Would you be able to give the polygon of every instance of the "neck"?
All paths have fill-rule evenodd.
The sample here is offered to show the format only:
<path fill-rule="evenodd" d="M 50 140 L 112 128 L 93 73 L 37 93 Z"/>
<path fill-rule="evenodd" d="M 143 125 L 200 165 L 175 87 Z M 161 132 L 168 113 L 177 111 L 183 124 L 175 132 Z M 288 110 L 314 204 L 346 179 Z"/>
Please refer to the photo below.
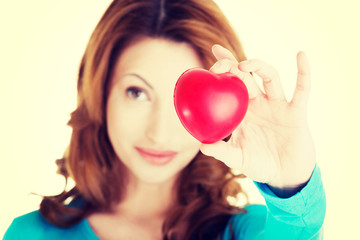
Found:
<path fill-rule="evenodd" d="M 159 220 L 163 221 L 175 201 L 176 190 L 175 188 L 176 176 L 170 180 L 163 183 L 145 183 L 139 180 L 133 179 L 128 186 L 126 194 L 124 200 L 119 203 L 114 209 L 114 213 L 120 216 L 126 217 L 130 219 L 145 220 L 150 219 L 155 220 Z"/>

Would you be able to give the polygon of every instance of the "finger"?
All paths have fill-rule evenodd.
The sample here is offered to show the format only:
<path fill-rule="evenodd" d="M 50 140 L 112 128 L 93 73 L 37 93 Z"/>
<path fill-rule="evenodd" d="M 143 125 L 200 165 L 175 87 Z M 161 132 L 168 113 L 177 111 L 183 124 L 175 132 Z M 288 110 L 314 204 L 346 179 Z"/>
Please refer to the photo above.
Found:
<path fill-rule="evenodd" d="M 243 159 L 243 156 L 241 148 L 235 148 L 231 146 L 232 145 L 223 141 L 220 141 L 212 144 L 202 144 L 200 147 L 200 151 L 205 155 L 213 157 L 227 165 L 228 167 L 237 169 L 241 171 Z"/>
<path fill-rule="evenodd" d="M 213 54 L 217 60 L 226 59 L 232 60 L 233 61 L 238 62 L 237 60 L 231 52 L 227 49 L 221 46 L 222 45 L 215 44 L 214 46 L 213 44 L 212 50 Z"/>
<path fill-rule="evenodd" d="M 237 66 L 237 63 L 231 60 L 225 59 L 221 59 L 216 62 L 210 69 L 210 71 L 216 74 L 219 74 L 227 72 L 233 73 L 235 75 L 243 81 L 248 91 L 249 95 L 249 99 L 253 99 L 260 95 L 263 95 L 263 93 L 257 84 L 255 80 L 251 74 L 240 71 Z"/>
<path fill-rule="evenodd" d="M 230 51 L 223 47 L 217 44 L 212 47 L 212 51 L 214 55 L 218 61 L 210 68 L 210 71 L 216 74 L 224 73 L 226 72 L 230 72 L 234 74 L 240 78 L 243 81 L 247 88 L 249 95 L 249 99 L 253 99 L 260 95 L 263 95 L 262 91 L 256 83 L 256 82 L 251 74 L 243 72 L 238 69 L 238 63 L 236 59 Z"/>
<path fill-rule="evenodd" d="M 249 98 L 250 100 L 254 99 L 259 96 L 264 96 L 264 94 L 256 82 L 253 76 L 249 73 L 243 72 L 239 70 L 239 72 L 242 73 L 237 76 L 242 79 L 244 83 L 247 88 L 249 94 Z M 242 76 L 239 76 L 240 75 Z"/>
<path fill-rule="evenodd" d="M 235 74 L 236 74 L 240 71 L 237 68 L 237 62 L 233 61 L 234 60 L 225 59 L 221 59 L 219 60 L 208 70 L 216 74 L 219 74 L 227 72 L 231 72 Z"/>
<path fill-rule="evenodd" d="M 304 52 L 299 52 L 297 55 L 297 66 L 298 70 L 296 86 L 293 97 L 290 104 L 297 107 L 306 107 L 309 95 L 311 82 L 310 66 L 306 56 Z"/>
<path fill-rule="evenodd" d="M 263 83 L 264 89 L 268 99 L 273 100 L 285 100 L 285 97 L 282 85 L 281 84 L 279 75 L 275 68 L 274 68 L 260 60 L 254 59 L 250 60 L 246 60 L 239 63 L 238 67 L 241 71 L 248 72 L 253 72 L 257 74 L 263 81 Z"/>

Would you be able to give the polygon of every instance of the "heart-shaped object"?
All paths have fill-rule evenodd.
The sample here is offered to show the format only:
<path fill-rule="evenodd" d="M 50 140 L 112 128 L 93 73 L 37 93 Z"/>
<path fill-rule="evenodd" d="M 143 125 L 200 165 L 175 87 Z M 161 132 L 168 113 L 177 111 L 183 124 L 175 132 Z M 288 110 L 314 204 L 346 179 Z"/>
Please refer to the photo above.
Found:
<path fill-rule="evenodd" d="M 177 81 L 174 92 L 174 103 L 177 114 L 183 125 L 191 135 L 203 143 L 213 143 L 223 139 L 230 135 L 240 123 L 244 117 L 246 113 L 248 105 L 249 97 L 247 89 L 244 83 L 238 77 L 231 73 L 215 74 L 200 68 L 193 68 L 184 72 Z"/>

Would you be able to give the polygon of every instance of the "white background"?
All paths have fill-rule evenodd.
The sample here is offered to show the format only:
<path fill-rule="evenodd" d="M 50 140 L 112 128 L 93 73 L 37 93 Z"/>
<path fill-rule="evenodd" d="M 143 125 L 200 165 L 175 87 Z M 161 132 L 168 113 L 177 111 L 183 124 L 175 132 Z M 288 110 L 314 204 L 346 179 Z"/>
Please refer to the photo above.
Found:
<path fill-rule="evenodd" d="M 65 0 L 61 1 L 39 0 L 23 1 L 1 1 L 0 6 L 0 153 L 0 195 L 0 237 L 4 233 L 13 218 L 38 208 L 40 197 L 34 196 L 31 192 L 46 195 L 59 193 L 63 188 L 64 180 L 55 174 L 56 168 L 53 160 L 60 157 L 68 143 L 71 131 L 66 125 L 70 112 L 74 110 L 76 103 L 76 76 L 81 57 L 91 33 L 110 1 Z M 295 59 L 297 51 L 303 50 L 307 53 L 312 69 L 312 91 L 309 106 L 309 122 L 316 143 L 318 163 L 321 169 L 327 197 L 327 213 L 325 223 L 325 239 L 355 239 L 357 235 L 359 211 L 358 206 L 359 196 L 357 183 L 360 157 L 359 151 L 360 147 L 359 80 L 359 72 L 360 37 L 359 28 L 360 18 L 357 14 L 360 7 L 356 0 L 329 1 L 321 0 L 284 1 L 276 0 L 256 0 L 250 1 L 218 0 L 219 5 L 223 10 L 241 39 L 248 58 L 259 58 L 278 68 L 287 96 L 291 97 L 296 78 L 296 64 Z M 246 184 L 250 192 L 250 201 L 255 202 L 263 201 L 248 180 Z"/>

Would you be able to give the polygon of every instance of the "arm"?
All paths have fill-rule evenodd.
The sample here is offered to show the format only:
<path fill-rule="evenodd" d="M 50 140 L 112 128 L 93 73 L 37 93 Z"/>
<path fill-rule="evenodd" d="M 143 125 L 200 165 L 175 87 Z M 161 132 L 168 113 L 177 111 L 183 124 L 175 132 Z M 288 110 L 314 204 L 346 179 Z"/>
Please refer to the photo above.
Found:
<path fill-rule="evenodd" d="M 319 176 L 316 164 L 315 148 L 307 121 L 307 105 L 310 88 L 310 67 L 305 54 L 301 51 L 297 55 L 297 64 L 298 72 L 295 90 L 290 102 L 285 97 L 279 75 L 274 68 L 262 61 L 257 59 L 247 60 L 238 63 L 232 53 L 216 44 L 213 48 L 214 55 L 218 60 L 209 71 L 216 73 L 231 72 L 239 77 L 245 84 L 249 92 L 249 107 L 244 119 L 233 132 L 228 142 L 221 141 L 211 144 L 202 144 L 200 150 L 206 155 L 212 156 L 223 162 L 231 168 L 236 169 L 254 181 L 265 198 L 268 210 L 263 218 L 252 212 L 248 212 L 246 224 L 254 219 L 260 222 L 248 225 L 251 229 L 257 224 L 263 226 L 264 234 L 269 234 L 275 239 L 282 239 L 270 234 L 276 233 L 270 229 L 279 229 L 278 234 L 288 234 L 292 231 L 296 236 L 302 236 L 297 231 L 314 233 L 314 227 L 310 220 L 323 217 L 325 208 L 324 197 L 320 177 L 318 181 L 313 180 Z M 314 207 L 310 204 L 313 197 L 312 182 L 317 182 L 319 186 L 319 198 L 323 200 L 321 212 L 317 206 L 318 202 L 314 202 Z M 255 80 L 254 75 L 259 76 L 262 80 L 264 91 L 260 88 Z"/>
<path fill-rule="evenodd" d="M 255 183 L 264 197 L 268 208 L 267 218 L 264 230 L 264 239 L 322 239 L 322 227 L 325 216 L 326 203 L 325 194 L 321 179 L 320 169 L 316 166 L 309 181 L 303 189 L 292 196 L 287 198 L 279 198 L 271 190 L 267 184 L 259 183 Z"/>
<path fill-rule="evenodd" d="M 308 183 L 298 192 L 287 198 L 280 198 L 273 193 L 267 184 L 255 182 L 255 183 L 266 202 L 266 206 L 260 205 L 249 205 L 244 208 L 249 212 L 242 214 L 234 215 L 229 222 L 228 226 L 224 233 L 223 240 L 231 239 L 231 231 L 233 232 L 235 240 L 239 239 L 261 239 L 266 240 L 275 239 L 279 240 L 298 239 L 323 239 L 323 223 L 325 215 L 326 203 L 325 194 L 321 179 L 320 169 L 316 166 Z"/>

